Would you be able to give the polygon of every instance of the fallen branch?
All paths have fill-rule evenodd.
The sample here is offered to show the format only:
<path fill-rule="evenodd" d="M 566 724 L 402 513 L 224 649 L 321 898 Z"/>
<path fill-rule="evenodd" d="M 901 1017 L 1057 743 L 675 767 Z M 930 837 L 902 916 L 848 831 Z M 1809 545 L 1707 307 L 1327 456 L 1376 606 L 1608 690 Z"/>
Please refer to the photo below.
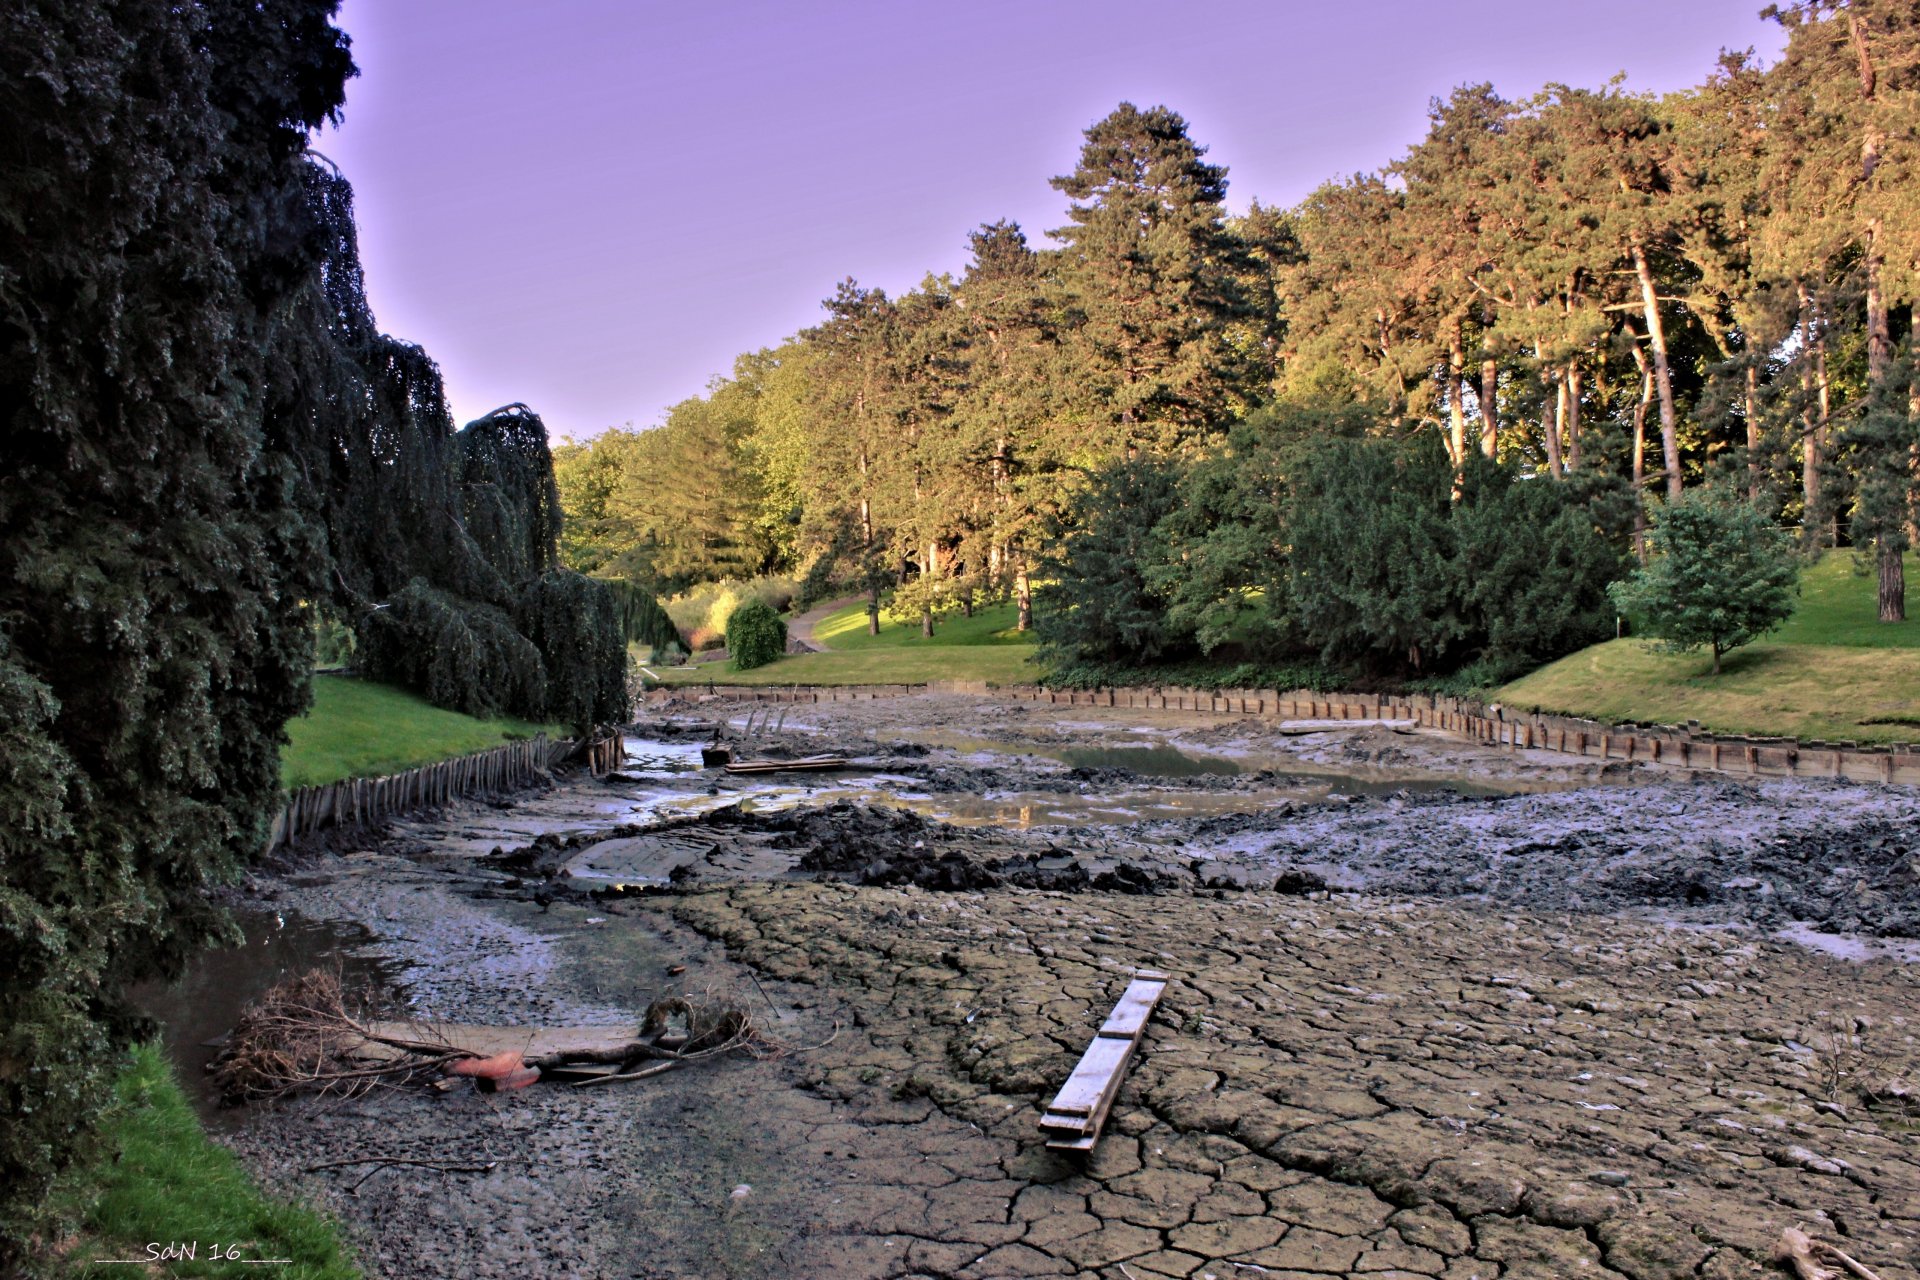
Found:
<path fill-rule="evenodd" d="M 1841 1280 L 1842 1275 L 1849 1274 L 1859 1280 L 1880 1280 L 1877 1274 L 1830 1243 L 1816 1239 L 1795 1228 L 1787 1228 L 1775 1249 L 1775 1260 L 1789 1263 L 1800 1280 Z M 1839 1265 L 1841 1271 L 1823 1264 L 1827 1259 Z"/>
<path fill-rule="evenodd" d="M 487 1173 L 498 1167 L 500 1161 L 489 1161 L 484 1164 L 461 1164 L 447 1161 L 398 1157 L 370 1157 L 330 1162 L 312 1166 L 302 1172 L 308 1173 L 367 1164 L 374 1166 L 348 1187 L 349 1194 L 356 1195 L 361 1186 L 383 1169 L 393 1167 L 419 1167 L 447 1173 Z"/>

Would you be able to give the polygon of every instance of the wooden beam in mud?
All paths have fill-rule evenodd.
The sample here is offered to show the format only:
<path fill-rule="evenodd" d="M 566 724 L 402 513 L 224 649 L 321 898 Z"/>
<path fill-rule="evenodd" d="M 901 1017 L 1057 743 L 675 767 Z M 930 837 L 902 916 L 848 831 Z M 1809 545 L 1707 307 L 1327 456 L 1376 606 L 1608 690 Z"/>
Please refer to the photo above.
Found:
<path fill-rule="evenodd" d="M 1043 1116 L 1040 1126 L 1048 1136 L 1047 1147 L 1057 1150 L 1087 1152 L 1097 1143 L 1131 1057 L 1168 982 L 1167 974 L 1149 970 L 1139 970 Z"/>

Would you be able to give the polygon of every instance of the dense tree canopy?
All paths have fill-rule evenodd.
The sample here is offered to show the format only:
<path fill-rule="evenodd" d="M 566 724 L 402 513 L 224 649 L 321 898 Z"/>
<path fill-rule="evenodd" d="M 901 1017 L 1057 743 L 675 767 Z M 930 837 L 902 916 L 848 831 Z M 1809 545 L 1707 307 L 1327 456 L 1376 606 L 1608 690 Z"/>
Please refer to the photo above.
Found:
<path fill-rule="evenodd" d="M 1776 65 L 1729 54 L 1692 90 L 1659 98 L 1622 87 L 1549 85 L 1519 100 L 1471 83 L 1432 105 L 1428 135 L 1380 170 L 1325 184 L 1295 207 L 1226 211 L 1227 179 L 1173 110 L 1124 104 L 1087 129 L 1078 164 L 1053 183 L 1068 201 L 1066 223 L 1040 248 L 1009 222 L 978 228 L 961 278 L 933 277 L 897 299 L 846 281 L 822 325 L 754 358 L 656 431 L 605 436 L 565 461 L 567 501 L 598 513 L 580 563 L 622 555 L 664 587 L 768 568 L 807 571 L 933 621 L 942 609 L 1010 593 L 1026 607 L 1033 566 L 1096 472 L 1136 452 L 1184 460 L 1265 456 L 1244 431 L 1272 404 L 1354 410 L 1374 436 L 1435 435 L 1457 471 L 1475 452 L 1567 490 L 1595 529 L 1644 555 L 1648 510 L 1723 475 L 1812 547 L 1848 541 L 1880 563 L 1884 617 L 1904 611 L 1899 555 L 1914 525 L 1915 302 L 1920 290 L 1920 22 L 1900 0 L 1809 0 L 1773 10 L 1788 39 Z M 609 495 L 665 463 L 681 478 L 665 517 L 623 519 Z M 1204 634 L 1241 609 L 1278 607 L 1169 587 L 1160 595 Z M 1188 566 L 1224 584 L 1223 543 Z M 692 425 L 717 413 L 725 433 Z"/>

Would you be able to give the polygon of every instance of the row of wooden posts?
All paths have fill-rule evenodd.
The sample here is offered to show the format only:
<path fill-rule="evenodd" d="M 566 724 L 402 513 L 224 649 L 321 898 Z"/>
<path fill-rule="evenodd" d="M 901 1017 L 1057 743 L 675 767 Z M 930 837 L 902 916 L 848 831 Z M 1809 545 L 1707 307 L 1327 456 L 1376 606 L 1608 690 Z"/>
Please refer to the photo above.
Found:
<path fill-rule="evenodd" d="M 327 829 L 365 826 L 413 812 L 442 807 L 463 796 L 504 793 L 550 778 L 553 767 L 577 753 L 596 778 L 618 769 L 625 758 L 622 734 L 617 730 L 602 729 L 584 745 L 573 739 L 549 740 L 543 735 L 385 776 L 351 779 L 294 789 L 270 832 L 268 851 L 296 842 Z"/>
<path fill-rule="evenodd" d="M 1814 742 L 1706 734 L 1694 726 L 1622 726 L 1498 707 L 1436 695 L 1392 697 L 1300 691 L 1114 688 L 1080 691 L 1021 686 L 992 689 L 982 684 L 955 682 L 943 685 L 894 685 L 851 688 L 788 688 L 716 687 L 714 692 L 735 700 L 796 703 L 859 701 L 929 692 L 989 694 L 1010 700 L 1066 706 L 1096 706 L 1327 721 L 1385 720 L 1405 722 L 1516 750 L 1544 750 L 1607 760 L 1648 763 L 1749 776 L 1844 778 L 1859 781 L 1920 784 L 1920 752 L 1913 743 L 1879 744 Z"/>

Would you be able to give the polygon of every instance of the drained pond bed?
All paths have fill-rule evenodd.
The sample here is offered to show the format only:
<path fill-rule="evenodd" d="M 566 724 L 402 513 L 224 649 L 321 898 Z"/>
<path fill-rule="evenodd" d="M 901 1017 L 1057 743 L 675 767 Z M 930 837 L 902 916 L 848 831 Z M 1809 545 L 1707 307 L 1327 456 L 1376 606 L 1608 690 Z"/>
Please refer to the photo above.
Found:
<path fill-rule="evenodd" d="M 246 1108 L 226 1138 L 256 1172 L 341 1216 L 376 1274 L 400 1276 L 1327 1276 L 1725 1276 L 1759 1274 L 1788 1227 L 1834 1242 L 1883 1276 L 1910 1275 L 1920 1252 L 1920 1105 L 1914 1099 L 1920 982 L 1899 948 L 1920 929 L 1920 798 L 1899 789 L 1785 782 L 1753 786 L 1486 749 L 1369 724 L 1292 735 L 1268 725 L 931 697 L 805 708 L 771 733 L 721 704 L 678 699 L 650 706 L 623 776 L 430 816 L 253 886 L 257 907 L 322 924 L 379 971 L 411 1016 L 490 1026 L 639 1028 L 649 1005 L 690 995 L 736 1002 L 792 1053 L 728 1056 L 604 1088 L 402 1087 Z M 1137 969 L 1171 974 L 1096 1147 L 1086 1158 L 1047 1150 L 1040 1115 Z M 845 776 L 730 778 L 697 765 L 717 724 L 760 758 L 847 754 Z M 1857 959 L 1787 941 L 1794 932 L 1857 940 Z M 987 809 L 1003 796 L 1026 797 L 1045 820 Z"/>

